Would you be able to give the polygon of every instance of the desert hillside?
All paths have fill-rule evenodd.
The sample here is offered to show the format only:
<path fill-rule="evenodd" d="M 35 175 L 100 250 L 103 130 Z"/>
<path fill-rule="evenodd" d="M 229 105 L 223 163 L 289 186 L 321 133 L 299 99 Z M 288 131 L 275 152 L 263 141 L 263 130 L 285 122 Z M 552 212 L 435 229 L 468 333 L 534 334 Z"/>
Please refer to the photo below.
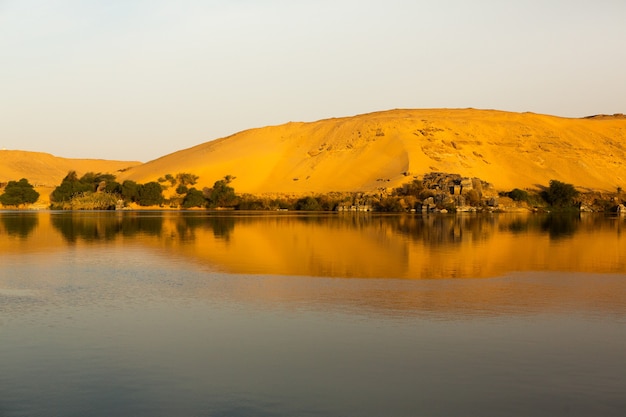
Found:
<path fill-rule="evenodd" d="M 87 172 L 95 172 L 110 173 L 118 175 L 120 171 L 140 164 L 140 162 L 132 161 L 117 161 L 94 159 L 74 159 L 57 157 L 47 153 L 33 152 L 14 150 L 0 150 L 0 182 L 6 182 L 10 180 L 18 180 L 25 177 L 34 185 L 43 186 L 57 186 L 71 169 L 77 172 L 79 176 Z"/>
<path fill-rule="evenodd" d="M 431 171 L 455 173 L 470 177 L 478 177 L 492 183 L 498 190 L 545 185 L 553 178 L 581 187 L 612 191 L 626 184 L 626 119 L 620 115 L 574 119 L 535 114 L 471 109 L 436 109 L 432 110 L 394 110 L 307 123 L 292 123 L 249 130 L 174 153 L 128 170 L 119 175 L 119 180 L 130 179 L 140 182 L 154 181 L 168 173 L 190 172 L 200 177 L 198 187 L 211 186 L 213 182 L 227 175 L 236 177 L 233 185 L 238 192 L 261 193 L 297 193 L 339 191 L 369 191 L 384 187 L 394 187 Z"/>
<path fill-rule="evenodd" d="M 60 184 L 69 171 L 74 170 L 80 176 L 87 172 L 93 172 L 112 173 L 119 176 L 121 170 L 140 164 L 140 162 L 132 161 L 117 161 L 94 159 L 74 159 L 57 157 L 47 153 L 33 152 L 14 150 L 0 150 L 0 183 L 27 178 L 41 194 L 40 199 L 42 203 L 47 202 L 51 191 Z"/>

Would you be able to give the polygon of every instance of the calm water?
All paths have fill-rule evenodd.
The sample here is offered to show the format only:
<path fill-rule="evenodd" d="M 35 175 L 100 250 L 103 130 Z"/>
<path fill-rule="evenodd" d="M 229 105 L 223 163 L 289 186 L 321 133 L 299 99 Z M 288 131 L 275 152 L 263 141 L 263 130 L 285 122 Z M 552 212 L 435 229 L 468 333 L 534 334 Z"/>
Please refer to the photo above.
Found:
<path fill-rule="evenodd" d="M 626 219 L 599 216 L 565 217 L 504 215 L 480 216 L 418 216 L 253 214 L 165 213 L 22 213 L 0 212 L 0 416 L 622 416 L 626 407 L 626 289 Z"/>

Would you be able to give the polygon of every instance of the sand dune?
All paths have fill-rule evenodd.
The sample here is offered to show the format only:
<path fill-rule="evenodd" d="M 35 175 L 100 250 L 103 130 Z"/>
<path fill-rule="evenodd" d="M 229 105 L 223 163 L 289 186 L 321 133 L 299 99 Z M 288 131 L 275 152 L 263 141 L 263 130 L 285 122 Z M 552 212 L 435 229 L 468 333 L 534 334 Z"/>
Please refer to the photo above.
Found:
<path fill-rule="evenodd" d="M 341 191 L 372 191 L 382 187 L 394 187 L 431 171 L 458 173 L 464 176 L 477 177 L 492 183 L 500 190 L 522 187 L 533 188 L 555 179 L 572 183 L 580 187 L 612 191 L 626 182 L 626 118 L 613 116 L 573 119 L 538 114 L 468 109 L 436 109 L 432 110 L 394 110 L 307 123 L 293 123 L 250 130 L 174 153 L 125 171 L 120 177 L 141 182 L 153 181 L 167 173 L 190 172 L 200 176 L 199 186 L 210 186 L 225 175 L 236 176 L 233 185 L 238 192 L 261 193 L 299 193 Z"/>
<path fill-rule="evenodd" d="M 73 159 L 58 157 L 45 153 L 11 150 L 0 150 L 0 182 L 5 182 L 11 180 L 18 180 L 25 177 L 34 185 L 43 186 L 57 186 L 71 169 L 77 172 L 79 176 L 87 172 L 97 172 L 119 174 L 120 171 L 140 164 L 140 162 L 132 161 L 117 161 L 94 159 Z"/>
<path fill-rule="evenodd" d="M 87 172 L 93 172 L 112 173 L 119 176 L 120 171 L 141 163 L 134 161 L 115 161 L 95 159 L 74 159 L 57 157 L 47 153 L 33 152 L 14 150 L 0 150 L 0 182 L 6 182 L 26 178 L 33 184 L 40 194 L 40 203 L 49 203 L 49 193 L 59 184 L 69 171 L 74 170 L 80 176 Z"/>
<path fill-rule="evenodd" d="M 398 186 L 428 172 L 439 171 L 480 178 L 491 183 L 499 190 L 509 190 L 515 187 L 534 188 L 556 178 L 580 187 L 614 192 L 618 186 L 626 189 L 626 118 L 620 115 L 570 119 L 538 114 L 468 109 L 393 110 L 308 123 L 296 122 L 244 131 L 228 137 L 208 142 L 170 154 L 144 164 L 138 162 L 67 159 L 41 153 L 17 151 L 0 151 L 0 183 L 25 177 L 41 188 L 44 201 L 53 186 L 57 186 L 70 169 L 81 174 L 88 171 L 115 173 L 119 182 L 128 179 L 143 183 L 156 180 L 166 174 L 189 172 L 199 176 L 198 187 L 212 186 L 215 181 L 229 175 L 236 177 L 233 185 L 238 193 L 290 193 L 295 194 L 337 191 L 371 191 Z"/>

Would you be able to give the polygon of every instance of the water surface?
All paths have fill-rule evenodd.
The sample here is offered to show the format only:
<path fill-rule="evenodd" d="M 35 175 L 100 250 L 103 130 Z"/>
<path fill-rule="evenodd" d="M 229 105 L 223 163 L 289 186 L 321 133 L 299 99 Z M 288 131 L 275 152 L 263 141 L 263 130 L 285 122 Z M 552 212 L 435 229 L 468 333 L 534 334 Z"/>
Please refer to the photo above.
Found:
<path fill-rule="evenodd" d="M 626 244 L 621 236 L 625 218 L 496 215 L 484 216 L 419 216 L 251 214 L 144 212 L 112 213 L 0 212 L 0 370 L 0 416 L 265 416 L 311 416 L 621 415 L 626 407 L 626 378 L 622 372 L 626 359 Z"/>

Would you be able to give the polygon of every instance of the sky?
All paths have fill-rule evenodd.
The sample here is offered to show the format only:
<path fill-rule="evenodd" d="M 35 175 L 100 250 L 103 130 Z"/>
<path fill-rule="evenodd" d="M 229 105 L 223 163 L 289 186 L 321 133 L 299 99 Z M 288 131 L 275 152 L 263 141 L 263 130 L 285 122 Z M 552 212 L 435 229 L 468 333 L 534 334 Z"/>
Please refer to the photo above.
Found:
<path fill-rule="evenodd" d="M 626 113 L 626 0 L 405 0 L 15 0 L 0 0 L 0 148 L 47 152 L 61 157 L 148 161 L 173 152 L 251 128 L 297 121 L 312 121 L 398 108 L 472 108 L 541 113 L 565 117 Z"/>

